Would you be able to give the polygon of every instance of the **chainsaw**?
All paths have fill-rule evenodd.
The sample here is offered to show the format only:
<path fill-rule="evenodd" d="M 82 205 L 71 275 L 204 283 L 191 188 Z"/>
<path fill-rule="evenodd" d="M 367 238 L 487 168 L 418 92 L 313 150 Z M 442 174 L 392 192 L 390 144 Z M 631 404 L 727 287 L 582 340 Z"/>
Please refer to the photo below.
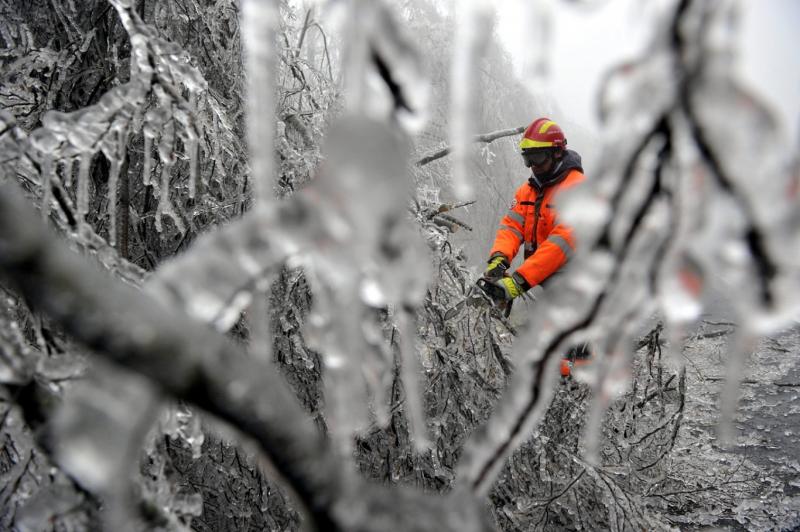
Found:
<path fill-rule="evenodd" d="M 511 309 L 511 301 L 506 299 L 505 295 L 505 291 L 491 280 L 485 277 L 480 277 L 469 289 L 465 297 L 444 313 L 444 319 L 449 320 L 455 316 L 466 306 L 481 308 L 493 308 L 502 311 L 505 317 L 509 316 Z"/>

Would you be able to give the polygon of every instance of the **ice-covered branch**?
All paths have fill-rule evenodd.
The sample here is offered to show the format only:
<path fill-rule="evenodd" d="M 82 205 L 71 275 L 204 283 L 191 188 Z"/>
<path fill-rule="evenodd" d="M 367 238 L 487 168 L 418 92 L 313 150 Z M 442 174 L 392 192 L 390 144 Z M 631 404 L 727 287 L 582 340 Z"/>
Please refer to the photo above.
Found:
<path fill-rule="evenodd" d="M 520 134 L 525 130 L 525 126 L 521 126 L 516 128 L 503 130 L 477 135 L 472 138 L 472 143 L 481 143 L 488 144 L 498 139 L 514 135 Z M 424 166 L 434 161 L 449 155 L 453 150 L 452 146 L 448 146 L 423 157 L 416 161 L 416 166 Z"/>
<path fill-rule="evenodd" d="M 6 186 L 0 194 L 0 268 L 33 306 L 45 312 L 75 338 L 119 364 L 149 377 L 168 394 L 191 402 L 229 422 L 256 440 L 320 525 L 330 519 L 331 504 L 347 475 L 333 458 L 324 439 L 314 426 L 280 376 L 247 358 L 236 346 L 203 325 L 164 307 L 140 292 L 118 283 L 91 267 L 46 232 L 24 205 L 26 201 Z"/>

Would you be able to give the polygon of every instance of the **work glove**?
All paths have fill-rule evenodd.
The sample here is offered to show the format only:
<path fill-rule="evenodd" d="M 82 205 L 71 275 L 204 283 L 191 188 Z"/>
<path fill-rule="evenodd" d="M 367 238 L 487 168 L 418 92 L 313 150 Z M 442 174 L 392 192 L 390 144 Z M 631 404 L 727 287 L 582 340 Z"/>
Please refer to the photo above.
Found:
<path fill-rule="evenodd" d="M 524 291 L 522 288 L 513 277 L 503 277 L 494 283 L 505 291 L 505 298 L 508 302 L 521 295 Z"/>
<path fill-rule="evenodd" d="M 502 255 L 497 255 L 490 259 L 486 270 L 483 276 L 488 279 L 493 280 L 497 280 L 503 278 L 504 275 L 509 266 L 509 261 Z"/>

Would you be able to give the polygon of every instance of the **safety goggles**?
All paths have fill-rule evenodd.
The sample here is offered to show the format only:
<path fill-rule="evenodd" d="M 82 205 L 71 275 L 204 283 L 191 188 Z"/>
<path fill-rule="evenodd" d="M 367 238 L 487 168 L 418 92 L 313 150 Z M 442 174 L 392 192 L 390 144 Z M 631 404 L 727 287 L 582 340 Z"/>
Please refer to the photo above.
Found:
<path fill-rule="evenodd" d="M 524 149 L 521 154 L 526 167 L 540 166 L 546 162 L 551 156 L 551 150 L 539 148 L 531 148 L 529 149 Z"/>

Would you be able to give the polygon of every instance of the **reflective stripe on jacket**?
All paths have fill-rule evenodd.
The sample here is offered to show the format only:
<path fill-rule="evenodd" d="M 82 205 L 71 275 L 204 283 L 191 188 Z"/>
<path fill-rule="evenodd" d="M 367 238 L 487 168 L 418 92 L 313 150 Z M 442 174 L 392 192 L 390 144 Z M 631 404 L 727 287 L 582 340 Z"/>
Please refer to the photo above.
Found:
<path fill-rule="evenodd" d="M 516 270 L 531 287 L 538 285 L 560 269 L 567 261 L 575 249 L 575 244 L 572 229 L 558 220 L 555 205 L 555 195 L 560 191 L 571 187 L 586 179 L 579 169 L 572 169 L 562 181 L 544 189 L 540 198 L 535 188 L 527 182 L 518 188 L 511 208 L 503 218 L 490 253 L 491 257 L 501 253 L 511 261 L 519 251 L 520 247 L 524 247 L 524 263 Z M 538 220 L 535 214 L 538 209 Z"/>

